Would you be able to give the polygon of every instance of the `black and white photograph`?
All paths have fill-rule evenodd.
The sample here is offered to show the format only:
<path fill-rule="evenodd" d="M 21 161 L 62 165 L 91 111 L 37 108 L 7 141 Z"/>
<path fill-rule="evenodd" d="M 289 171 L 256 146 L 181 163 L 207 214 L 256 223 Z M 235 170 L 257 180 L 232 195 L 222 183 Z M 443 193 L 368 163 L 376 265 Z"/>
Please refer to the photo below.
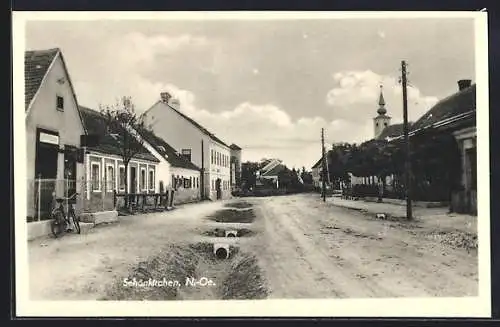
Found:
<path fill-rule="evenodd" d="M 489 159 L 487 14 L 483 12 L 13 12 L 16 289 L 18 315 L 91 316 L 411 316 L 490 317 Z"/>

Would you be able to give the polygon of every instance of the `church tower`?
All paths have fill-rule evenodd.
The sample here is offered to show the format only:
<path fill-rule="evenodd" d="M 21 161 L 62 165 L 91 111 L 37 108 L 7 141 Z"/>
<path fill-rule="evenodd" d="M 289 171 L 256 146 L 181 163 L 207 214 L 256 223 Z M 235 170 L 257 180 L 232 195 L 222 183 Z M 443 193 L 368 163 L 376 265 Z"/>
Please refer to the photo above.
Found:
<path fill-rule="evenodd" d="M 385 101 L 383 96 L 383 92 L 382 90 L 383 86 L 381 84 L 380 88 L 379 105 L 379 107 L 377 111 L 378 115 L 374 118 L 373 117 L 374 123 L 374 136 L 375 138 L 380 135 L 380 134 L 386 127 L 390 125 L 391 117 L 387 115 L 386 116 L 387 111 L 385 107 Z"/>

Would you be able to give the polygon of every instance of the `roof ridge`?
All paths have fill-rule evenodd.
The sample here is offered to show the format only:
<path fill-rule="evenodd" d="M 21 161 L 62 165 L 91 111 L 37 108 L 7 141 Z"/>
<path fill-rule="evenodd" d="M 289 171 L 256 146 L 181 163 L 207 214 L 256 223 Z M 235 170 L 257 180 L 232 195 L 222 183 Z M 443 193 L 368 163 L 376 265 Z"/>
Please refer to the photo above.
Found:
<path fill-rule="evenodd" d="M 210 132 L 210 131 L 195 120 L 186 114 L 175 108 L 166 103 L 159 101 L 176 112 L 191 123 L 192 124 L 210 137 L 215 141 L 229 148 L 230 146 L 228 145 L 217 137 L 216 137 L 214 133 Z"/>

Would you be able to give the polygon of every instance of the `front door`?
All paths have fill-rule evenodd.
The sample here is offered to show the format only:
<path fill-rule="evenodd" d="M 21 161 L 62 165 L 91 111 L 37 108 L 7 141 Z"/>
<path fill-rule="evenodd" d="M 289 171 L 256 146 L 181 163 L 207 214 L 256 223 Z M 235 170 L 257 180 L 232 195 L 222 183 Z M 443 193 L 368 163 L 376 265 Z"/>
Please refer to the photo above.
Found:
<path fill-rule="evenodd" d="M 216 189 L 217 199 L 221 199 L 222 195 L 221 188 L 221 180 L 219 177 L 216 181 Z"/>
<path fill-rule="evenodd" d="M 137 181 L 137 173 L 136 175 L 137 168 L 135 167 L 130 167 L 130 193 L 132 194 L 136 193 L 137 187 L 136 189 Z"/>
<path fill-rule="evenodd" d="M 37 131 L 37 138 L 35 162 L 35 178 L 37 181 L 35 187 L 35 202 L 37 207 L 37 211 L 40 210 L 40 220 L 49 216 L 52 204 L 52 193 L 55 192 L 58 166 L 59 142 L 59 138 L 58 133 L 39 129 Z"/>

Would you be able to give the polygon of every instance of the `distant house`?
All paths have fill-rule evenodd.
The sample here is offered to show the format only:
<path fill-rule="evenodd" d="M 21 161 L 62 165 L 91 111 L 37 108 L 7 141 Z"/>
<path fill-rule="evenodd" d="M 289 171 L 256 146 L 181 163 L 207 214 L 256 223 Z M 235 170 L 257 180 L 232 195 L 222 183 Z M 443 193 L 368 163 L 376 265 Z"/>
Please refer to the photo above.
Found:
<path fill-rule="evenodd" d="M 241 154 L 242 149 L 237 145 L 233 143 L 230 146 L 231 160 L 230 158 L 231 166 L 231 175 L 230 182 L 232 190 L 236 189 L 241 187 L 241 179 L 242 165 L 241 158 L 242 152 Z"/>
<path fill-rule="evenodd" d="M 86 168 L 86 201 L 84 201 L 88 207 L 88 211 L 110 210 L 114 210 L 113 197 L 113 191 L 120 193 L 125 192 L 125 181 L 127 181 L 127 189 L 128 193 L 157 193 L 159 189 L 157 182 L 157 175 L 160 161 L 148 151 L 145 147 L 129 161 L 127 172 L 123 163 L 119 144 L 116 136 L 108 132 L 106 124 L 105 118 L 100 112 L 81 106 L 80 111 L 89 134 L 98 136 L 99 140 L 98 145 L 87 148 L 85 156 Z"/>
<path fill-rule="evenodd" d="M 263 181 L 266 180 L 271 181 L 278 189 L 279 185 L 279 174 L 287 168 L 283 165 L 281 160 L 277 159 L 269 159 L 264 162 L 265 163 L 264 167 L 259 170 L 258 175 L 258 182 L 263 185 Z"/>
<path fill-rule="evenodd" d="M 183 156 L 179 153 L 164 140 L 149 130 L 138 131 L 145 142 L 145 147 L 160 161 L 158 178 L 159 180 L 159 188 L 164 190 L 172 188 L 176 191 L 174 198 L 175 203 L 183 203 L 197 201 L 201 200 L 201 184 L 200 186 L 201 173 L 200 168 L 194 164 L 187 158 Z"/>
<path fill-rule="evenodd" d="M 146 122 L 156 135 L 169 142 L 169 144 L 194 164 L 202 169 L 204 175 L 201 180 L 202 197 L 213 199 L 222 199 L 231 197 L 231 147 L 224 142 L 193 119 L 180 111 L 180 105 L 179 101 L 166 92 L 162 92 L 159 100 L 143 114 Z"/>
<path fill-rule="evenodd" d="M 400 124 L 396 124 L 390 125 L 384 128 L 380 134 L 374 139 L 378 140 L 382 140 L 391 141 L 403 135 L 404 133 L 404 125 L 405 124 L 401 123 Z M 410 132 L 413 123 L 412 122 L 408 122 L 408 127 Z"/>
<path fill-rule="evenodd" d="M 316 188 L 320 188 L 321 186 L 321 180 L 322 164 L 322 160 L 321 158 L 312 166 L 312 170 L 313 186 Z"/>
<path fill-rule="evenodd" d="M 27 197 L 27 211 L 28 221 L 44 219 L 48 218 L 52 201 L 52 192 L 58 197 L 68 196 L 81 191 L 79 182 L 86 174 L 84 167 L 83 160 L 79 155 L 81 136 L 87 134 L 81 118 L 77 100 L 62 52 L 57 48 L 45 50 L 26 51 L 24 59 L 26 146 Z"/>

